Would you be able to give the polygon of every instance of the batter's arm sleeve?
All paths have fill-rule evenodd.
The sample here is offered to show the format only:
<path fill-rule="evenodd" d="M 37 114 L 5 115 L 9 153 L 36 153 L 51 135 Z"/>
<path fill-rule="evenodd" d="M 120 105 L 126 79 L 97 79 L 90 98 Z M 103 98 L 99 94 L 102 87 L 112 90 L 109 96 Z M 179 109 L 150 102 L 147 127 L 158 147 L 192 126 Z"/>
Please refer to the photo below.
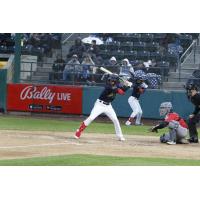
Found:
<path fill-rule="evenodd" d="M 118 88 L 117 91 L 118 94 L 123 95 L 125 94 L 125 90 L 124 92 L 121 88 Z"/>
<path fill-rule="evenodd" d="M 124 85 L 124 86 L 121 87 L 121 89 L 125 92 L 131 87 L 129 87 Z"/>

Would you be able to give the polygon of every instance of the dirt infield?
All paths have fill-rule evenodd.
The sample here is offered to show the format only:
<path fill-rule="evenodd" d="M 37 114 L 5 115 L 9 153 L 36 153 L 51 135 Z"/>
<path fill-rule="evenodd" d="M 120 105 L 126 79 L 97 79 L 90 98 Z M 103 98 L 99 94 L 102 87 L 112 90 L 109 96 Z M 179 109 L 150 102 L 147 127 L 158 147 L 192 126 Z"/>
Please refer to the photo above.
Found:
<path fill-rule="evenodd" d="M 126 136 L 126 141 L 124 142 L 117 141 L 114 134 L 84 134 L 80 140 L 75 140 L 72 133 L 55 132 L 35 131 L 22 131 L 4 130 L 0 130 L 0 160 L 7 159 L 26 158 L 72 154 L 83 154 L 104 155 L 136 157 L 157 157 L 168 158 L 191 159 L 200 160 L 199 144 L 175 145 L 168 145 L 159 143 L 158 137 L 146 136 Z"/>

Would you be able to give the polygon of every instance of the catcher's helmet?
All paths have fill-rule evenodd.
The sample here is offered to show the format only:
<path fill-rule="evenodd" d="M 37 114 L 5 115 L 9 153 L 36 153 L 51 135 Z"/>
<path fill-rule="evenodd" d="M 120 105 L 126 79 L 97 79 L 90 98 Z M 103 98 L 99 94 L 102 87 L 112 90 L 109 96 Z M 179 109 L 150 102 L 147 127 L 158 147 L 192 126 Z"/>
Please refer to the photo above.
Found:
<path fill-rule="evenodd" d="M 170 102 L 164 102 L 162 103 L 161 104 L 159 110 L 160 116 L 164 116 L 168 114 L 172 109 L 173 107 L 172 108 L 172 103 Z"/>
<path fill-rule="evenodd" d="M 139 88 L 145 89 L 149 87 L 148 86 L 145 82 L 142 82 L 139 86 Z"/>

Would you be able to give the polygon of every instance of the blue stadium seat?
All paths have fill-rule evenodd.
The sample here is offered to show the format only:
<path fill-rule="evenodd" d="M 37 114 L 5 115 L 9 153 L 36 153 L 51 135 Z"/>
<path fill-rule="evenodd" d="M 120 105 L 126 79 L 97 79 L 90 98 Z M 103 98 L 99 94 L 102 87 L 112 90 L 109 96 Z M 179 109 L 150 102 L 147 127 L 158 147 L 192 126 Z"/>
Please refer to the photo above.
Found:
<path fill-rule="evenodd" d="M 192 35 L 186 34 L 182 35 L 180 35 L 179 39 L 180 37 L 180 42 L 181 46 L 185 48 L 189 47 L 189 46 L 192 42 L 193 40 Z"/>
<path fill-rule="evenodd" d="M 129 35 L 129 41 L 135 42 L 139 42 L 141 37 L 141 34 L 139 33 L 133 33 Z"/>
<path fill-rule="evenodd" d="M 110 42 L 106 44 L 106 49 L 111 51 L 115 50 L 119 50 L 120 44 L 120 42 L 116 41 L 112 42 Z"/>
<path fill-rule="evenodd" d="M 160 69 L 160 75 L 162 75 L 166 77 L 170 74 L 169 73 L 170 63 L 165 61 L 162 61 L 157 63 L 157 67 L 161 68 Z"/>
<path fill-rule="evenodd" d="M 116 56 L 114 57 L 118 60 L 124 59 L 124 51 L 120 50 L 116 50 L 111 52 L 111 56 Z"/>
<path fill-rule="evenodd" d="M 7 47 L 3 45 L 1 45 L 0 48 L 0 53 L 6 53 L 7 51 Z"/>
<path fill-rule="evenodd" d="M 154 33 L 154 35 L 153 39 L 154 37 L 153 41 L 156 42 L 161 43 L 166 36 L 166 33 Z"/>
<path fill-rule="evenodd" d="M 178 63 L 178 59 L 179 59 L 177 55 L 178 54 L 176 54 L 172 52 L 167 52 L 167 53 L 163 55 L 163 61 L 166 61 L 170 63 L 170 66 L 175 67 L 176 67 Z"/>
<path fill-rule="evenodd" d="M 105 60 L 110 58 L 111 56 L 111 52 L 106 49 L 107 50 L 101 50 L 99 54 L 102 58 L 102 59 L 106 59 Z"/>
<path fill-rule="evenodd" d="M 150 33 L 145 33 L 141 34 L 141 36 L 140 41 L 145 42 L 152 42 L 154 37 L 154 35 Z"/>
<path fill-rule="evenodd" d="M 127 34 L 120 34 L 113 36 L 113 38 L 115 41 L 124 42 L 130 41 L 130 39 Z"/>
<path fill-rule="evenodd" d="M 159 43 L 155 42 L 149 42 L 151 43 L 146 43 L 146 48 L 144 48 L 148 51 L 149 51 L 153 52 L 154 50 L 154 52 L 157 51 L 158 51 L 159 47 Z"/>
<path fill-rule="evenodd" d="M 146 61 L 150 59 L 150 52 L 146 51 L 138 51 L 137 54 L 137 59 L 140 60 Z"/>
<path fill-rule="evenodd" d="M 144 42 L 135 42 L 134 41 L 132 50 L 140 51 L 144 51 L 146 46 L 146 43 Z"/>
<path fill-rule="evenodd" d="M 124 57 L 128 59 L 130 60 L 128 61 L 132 61 L 136 59 L 137 57 L 137 51 L 125 51 L 124 53 Z"/>
<path fill-rule="evenodd" d="M 107 45 L 103 44 L 101 45 L 99 45 L 100 50 L 106 50 Z"/>
<path fill-rule="evenodd" d="M 131 51 L 132 49 L 133 43 L 131 42 L 122 42 L 120 45 L 120 50 L 127 51 Z"/>
<path fill-rule="evenodd" d="M 154 52 L 151 52 L 150 55 L 150 59 L 155 59 L 157 61 L 161 61 L 162 59 L 162 53 L 161 53 L 158 51 Z"/>

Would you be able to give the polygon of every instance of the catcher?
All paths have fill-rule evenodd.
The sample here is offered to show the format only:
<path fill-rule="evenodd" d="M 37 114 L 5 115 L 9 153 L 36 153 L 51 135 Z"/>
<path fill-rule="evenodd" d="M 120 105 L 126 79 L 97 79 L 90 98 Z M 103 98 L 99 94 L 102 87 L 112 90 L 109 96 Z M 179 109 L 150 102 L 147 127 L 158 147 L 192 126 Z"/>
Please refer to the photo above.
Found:
<path fill-rule="evenodd" d="M 158 129 L 161 129 L 167 127 L 169 128 L 169 133 L 166 133 L 161 136 L 160 137 L 160 141 L 161 143 L 165 143 L 170 145 L 179 144 L 186 144 L 190 143 L 186 140 L 186 136 L 188 135 L 188 127 L 186 123 L 177 113 L 173 112 L 172 107 L 172 103 L 170 102 L 162 102 L 159 109 L 160 115 L 165 117 L 163 121 L 149 130 L 152 132 L 158 132 Z"/>

